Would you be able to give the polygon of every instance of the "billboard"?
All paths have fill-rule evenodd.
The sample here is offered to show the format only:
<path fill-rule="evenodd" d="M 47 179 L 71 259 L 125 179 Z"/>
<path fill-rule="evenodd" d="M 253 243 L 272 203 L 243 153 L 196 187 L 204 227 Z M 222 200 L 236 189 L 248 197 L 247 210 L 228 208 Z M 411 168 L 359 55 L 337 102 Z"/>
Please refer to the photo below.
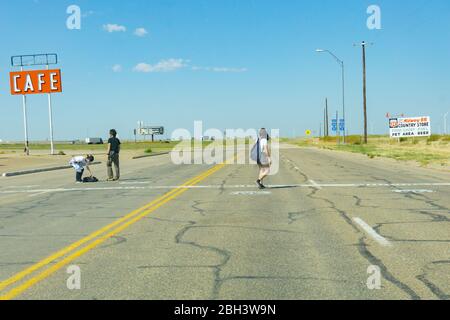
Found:
<path fill-rule="evenodd" d="M 142 127 L 144 128 L 140 128 L 140 135 L 164 135 L 164 127 Z"/>
<path fill-rule="evenodd" d="M 62 92 L 61 74 L 61 70 L 57 69 L 52 70 L 38 70 L 30 71 L 10 72 L 10 87 L 12 95 L 45 94 L 58 92 Z"/>
<path fill-rule="evenodd" d="M 391 118 L 389 121 L 390 130 L 390 134 L 391 138 L 417 137 L 427 137 L 431 136 L 431 120 L 429 116 L 423 117 L 397 118 Z"/>

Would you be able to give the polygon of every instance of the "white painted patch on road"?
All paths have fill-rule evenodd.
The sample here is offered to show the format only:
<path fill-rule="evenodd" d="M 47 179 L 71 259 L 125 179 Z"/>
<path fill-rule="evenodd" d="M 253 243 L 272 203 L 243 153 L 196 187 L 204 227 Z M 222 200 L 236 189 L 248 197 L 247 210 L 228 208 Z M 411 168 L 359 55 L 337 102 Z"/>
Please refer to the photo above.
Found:
<path fill-rule="evenodd" d="M 322 190 L 322 187 L 313 180 L 309 180 L 309 181 L 313 187 L 319 190 Z"/>
<path fill-rule="evenodd" d="M 388 247 L 392 246 L 392 244 L 385 238 L 379 234 L 370 226 L 360 218 L 353 218 L 354 222 L 358 224 L 368 235 L 378 243 L 383 246 Z"/>
<path fill-rule="evenodd" d="M 249 196 L 256 196 L 265 195 L 269 195 L 272 193 L 268 191 L 239 191 L 237 192 L 232 192 L 231 195 L 240 196 L 240 195 Z"/>
<path fill-rule="evenodd" d="M 43 192 L 38 192 L 34 194 L 29 195 L 29 197 L 36 197 L 46 194 L 51 193 L 51 191 L 41 191 Z"/>
<path fill-rule="evenodd" d="M 420 189 L 422 190 L 395 190 L 392 192 L 399 193 L 407 193 L 405 194 L 412 193 L 418 194 L 427 193 L 434 193 L 434 191 L 432 190 Z"/>
<path fill-rule="evenodd" d="M 136 181 L 132 181 L 130 182 L 120 182 L 121 185 L 142 185 L 149 184 L 152 182 L 148 181 L 140 182 Z"/>
<path fill-rule="evenodd" d="M 35 195 L 50 193 L 79 192 L 112 191 L 117 190 L 127 191 L 140 190 L 160 190 L 183 189 L 195 189 L 199 190 L 204 189 L 216 189 L 220 190 L 227 189 L 254 189 L 257 187 L 253 184 L 245 185 L 199 185 L 195 186 L 159 185 L 151 185 L 151 182 L 140 182 L 135 184 L 131 182 L 127 183 L 105 186 L 101 184 L 97 187 L 57 188 L 49 188 L 45 189 L 41 188 L 32 188 L 36 186 L 18 186 L 14 189 L 7 187 L 0 188 L 0 195 L 21 194 L 37 194 Z M 413 183 L 407 184 L 403 183 L 399 184 L 375 184 L 371 183 L 351 184 L 328 184 L 320 183 L 320 184 L 313 180 L 311 180 L 309 184 L 296 184 L 274 185 L 267 185 L 268 189 L 281 189 L 304 188 L 315 188 L 319 189 L 332 188 L 388 188 L 413 187 L 450 187 L 450 183 Z M 416 192 L 422 189 L 415 189 Z M 399 192 L 399 189 L 394 190 Z M 425 189 L 421 191 L 427 191 Z"/>

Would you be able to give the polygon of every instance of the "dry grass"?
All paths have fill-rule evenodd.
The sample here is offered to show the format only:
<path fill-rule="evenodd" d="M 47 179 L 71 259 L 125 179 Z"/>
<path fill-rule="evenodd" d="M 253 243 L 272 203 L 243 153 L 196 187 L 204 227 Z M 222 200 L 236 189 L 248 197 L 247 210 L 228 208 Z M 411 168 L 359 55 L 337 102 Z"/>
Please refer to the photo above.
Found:
<path fill-rule="evenodd" d="M 406 161 L 416 161 L 425 166 L 430 164 L 444 166 L 449 165 L 450 155 L 450 136 L 444 136 L 434 135 L 429 138 L 411 138 L 398 140 L 392 139 L 386 136 L 371 136 L 367 145 L 362 144 L 362 137 L 358 136 L 353 136 L 347 137 L 347 144 L 342 144 L 338 145 L 336 137 L 305 139 L 283 139 L 284 142 L 294 143 L 294 144 L 305 147 L 315 147 L 333 150 L 364 154 L 371 158 L 380 157 L 392 158 L 397 160 Z"/>

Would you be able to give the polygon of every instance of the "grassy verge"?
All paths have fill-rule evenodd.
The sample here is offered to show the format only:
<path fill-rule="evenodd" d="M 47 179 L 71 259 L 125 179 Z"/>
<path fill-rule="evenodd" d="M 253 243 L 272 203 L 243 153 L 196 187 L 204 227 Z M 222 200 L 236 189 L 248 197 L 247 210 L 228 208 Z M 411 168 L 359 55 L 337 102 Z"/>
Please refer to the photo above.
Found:
<path fill-rule="evenodd" d="M 347 144 L 338 144 L 336 137 L 309 139 L 283 139 L 284 142 L 292 143 L 304 147 L 315 147 L 332 150 L 363 154 L 371 158 L 381 157 L 390 158 L 402 161 L 415 161 L 424 166 L 431 164 L 445 166 L 449 165 L 450 161 L 450 136 L 444 136 L 434 135 L 429 138 L 412 138 L 397 140 L 393 140 L 386 136 L 371 136 L 367 145 L 362 144 L 361 136 L 350 136 L 347 140 Z"/>
<path fill-rule="evenodd" d="M 122 142 L 122 151 L 133 151 L 145 153 L 155 153 L 169 151 L 173 149 L 179 142 L 172 141 L 168 142 Z M 56 144 L 55 147 L 56 152 L 66 152 L 79 151 L 96 153 L 106 151 L 107 145 L 68 144 Z M 24 149 L 24 144 L 0 144 L 0 154 L 17 153 L 22 153 Z M 36 151 L 45 151 L 50 149 L 49 144 L 41 143 L 30 143 L 30 149 Z M 203 142 L 203 147 L 208 145 L 212 142 Z"/>

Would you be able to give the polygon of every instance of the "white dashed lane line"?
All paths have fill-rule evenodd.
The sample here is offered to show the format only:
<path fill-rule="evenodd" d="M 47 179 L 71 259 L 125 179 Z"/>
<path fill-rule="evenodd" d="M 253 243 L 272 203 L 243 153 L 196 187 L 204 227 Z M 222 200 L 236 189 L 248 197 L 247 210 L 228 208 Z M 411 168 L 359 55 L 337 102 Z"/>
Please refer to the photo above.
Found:
<path fill-rule="evenodd" d="M 0 189 L 0 194 L 17 194 L 40 193 L 73 192 L 92 191 L 129 190 L 141 190 L 182 188 L 187 189 L 241 189 L 239 188 L 255 189 L 256 185 L 211 185 L 189 186 L 154 186 L 149 183 L 140 182 L 135 185 L 131 183 L 107 187 L 94 187 L 62 188 L 52 188 L 42 189 L 26 188 L 22 187 L 15 189 L 4 188 Z M 371 183 L 351 184 L 328 184 L 318 183 L 311 179 L 309 184 L 268 185 L 268 188 L 276 189 L 291 188 L 314 188 L 318 189 L 333 188 L 397 188 L 397 189 L 393 192 L 404 193 L 402 192 L 409 193 L 415 192 L 416 193 L 434 192 L 432 190 L 422 189 L 414 189 L 402 190 L 398 188 L 402 187 L 450 187 L 450 183 L 415 183 L 407 184 L 403 183 L 399 184 L 375 184 Z"/>
<path fill-rule="evenodd" d="M 360 218 L 353 218 L 353 221 L 359 225 L 370 237 L 382 246 L 387 247 L 391 247 L 392 245 L 388 240 L 379 234 L 370 226 Z"/>

